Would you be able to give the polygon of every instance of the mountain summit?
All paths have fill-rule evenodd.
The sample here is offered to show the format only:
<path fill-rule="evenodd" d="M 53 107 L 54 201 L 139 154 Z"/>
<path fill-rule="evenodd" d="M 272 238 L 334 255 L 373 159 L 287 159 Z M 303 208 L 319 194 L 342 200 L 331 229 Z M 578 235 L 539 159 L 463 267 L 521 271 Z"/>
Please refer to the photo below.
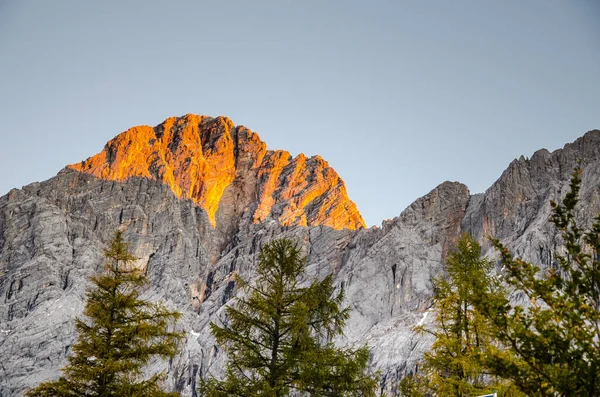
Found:
<path fill-rule="evenodd" d="M 139 126 L 128 129 L 107 143 L 103 151 L 78 164 L 72 164 L 69 168 L 107 180 L 124 181 L 134 177 L 150 178 L 164 183 L 180 198 L 189 199 L 205 210 L 213 227 L 220 223 L 230 223 L 236 218 L 250 218 L 255 223 L 273 220 L 284 226 L 327 226 L 337 229 L 360 229 L 365 227 L 365 223 L 355 204 L 348 198 L 344 182 L 320 155 L 307 158 L 303 153 L 293 158 L 288 151 L 266 149 L 266 145 L 257 134 L 243 126 L 237 126 L 227 117 L 212 117 L 189 114 L 182 117 L 172 117 L 155 127 Z"/>
<path fill-rule="evenodd" d="M 217 349 L 208 324 L 224 320 L 224 311 L 238 293 L 235 274 L 254 283 L 260 247 L 278 237 L 296 241 L 306 258 L 306 280 L 331 275 L 337 291 L 345 291 L 344 305 L 352 308 L 340 346 L 369 344 L 371 369 L 382 371 L 381 394 L 398 395 L 398 383 L 404 375 L 415 372 L 432 339 L 414 332 L 415 325 L 431 323 L 432 279 L 443 274 L 443 263 L 454 243 L 465 231 L 478 240 L 490 257 L 496 255 L 487 236 L 496 237 L 520 258 L 548 267 L 561 243 L 548 221 L 552 211 L 550 201 L 562 199 L 575 166 L 583 168 L 578 214 L 582 222 L 600 214 L 600 130 L 595 130 L 553 152 L 542 150 L 512 162 L 498 180 L 483 193 L 472 195 L 466 186 L 457 182 L 444 182 L 380 227 L 366 228 L 354 204 L 348 199 L 342 179 L 319 157 L 292 156 L 284 151 L 269 151 L 255 133 L 226 119 L 191 115 L 169 119 L 156 127 L 141 126 L 129 129 L 110 141 L 101 153 L 79 164 L 68 166 L 53 178 L 14 189 L 0 199 L 0 397 L 21 397 L 27 388 L 59 376 L 59 370 L 70 356 L 75 337 L 73 322 L 83 312 L 89 277 L 104 269 L 103 248 L 120 229 L 136 259 L 135 266 L 144 270 L 150 282 L 144 296 L 184 313 L 177 326 L 187 335 L 178 355 L 170 362 L 152 362 L 150 372 L 166 371 L 165 386 L 185 397 L 195 397 L 199 378 L 225 374 L 224 350 Z"/>

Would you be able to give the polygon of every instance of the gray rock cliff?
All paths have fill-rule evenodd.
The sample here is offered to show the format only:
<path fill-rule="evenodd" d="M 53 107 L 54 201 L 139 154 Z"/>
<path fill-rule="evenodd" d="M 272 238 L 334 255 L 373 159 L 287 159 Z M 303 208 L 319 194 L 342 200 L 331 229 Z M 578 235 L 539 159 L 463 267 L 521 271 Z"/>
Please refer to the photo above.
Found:
<path fill-rule="evenodd" d="M 322 159 L 285 160 L 284 167 L 294 167 L 273 179 L 271 169 L 277 167 L 276 151 L 266 155 L 259 139 L 244 131 L 259 150 L 247 150 L 250 155 L 234 161 L 233 171 L 220 160 L 217 168 L 199 168 L 218 188 L 220 175 L 210 173 L 221 168 L 228 172 L 227 186 L 219 193 L 217 207 L 205 188 L 190 188 L 194 181 L 180 174 L 172 180 L 157 177 L 160 173 L 144 175 L 148 166 L 139 173 L 112 179 L 106 175 L 123 169 L 106 167 L 99 160 L 87 159 L 99 175 L 70 166 L 49 180 L 12 190 L 0 200 L 0 397 L 22 396 L 25 389 L 47 379 L 57 377 L 75 338 L 73 319 L 82 312 L 88 277 L 103 269 L 102 248 L 117 229 L 123 230 L 138 260 L 137 265 L 146 270 L 152 284 L 144 295 L 185 313 L 179 325 L 188 337 L 174 361 L 152 363 L 152 368 L 168 371 L 168 387 L 192 397 L 199 375 L 220 374 L 225 359 L 210 335 L 208 324 L 223 315 L 223 308 L 237 293 L 233 272 L 252 279 L 260 246 L 271 239 L 286 236 L 298 241 L 308 258 L 307 280 L 333 273 L 337 287 L 346 290 L 346 304 L 353 308 L 341 344 L 369 344 L 372 353 L 370 366 L 382 372 L 382 390 L 394 396 L 398 380 L 414 368 L 431 341 L 411 331 L 417 323 L 430 320 L 431 277 L 440 274 L 446 254 L 461 232 L 470 232 L 482 242 L 488 254 L 494 255 L 485 236 L 495 235 L 524 258 L 548 264 L 559 242 L 547 222 L 550 212 L 549 199 L 558 199 L 566 190 L 572 170 L 581 158 L 583 172 L 581 219 L 589 219 L 600 211 L 600 131 L 596 130 L 552 153 L 541 149 L 529 159 L 517 159 L 485 193 L 471 196 L 466 186 L 456 182 L 443 183 L 405 209 L 398 217 L 384 222 L 380 228 L 349 230 L 344 225 L 357 225 L 363 220 L 341 191 L 340 185 Z M 146 139 L 130 146 L 156 157 L 161 152 L 164 170 L 174 164 L 186 163 L 187 153 L 179 157 L 151 149 Z M 301 173 L 328 181 L 316 183 L 319 195 L 311 196 L 304 191 L 314 185 L 302 185 Z M 201 156 L 220 159 L 217 145 Z M 183 194 L 172 186 L 184 186 L 195 194 Z M 156 139 L 156 128 L 139 135 Z M 128 153 L 106 151 L 116 159 Z M 259 163 L 253 152 L 270 158 Z M 226 122 L 223 131 L 239 131 Z M 262 204 L 264 219 L 255 215 Z M 327 220 L 328 212 L 337 218 L 334 223 Z M 344 205 L 348 205 L 349 218 L 344 218 Z"/>

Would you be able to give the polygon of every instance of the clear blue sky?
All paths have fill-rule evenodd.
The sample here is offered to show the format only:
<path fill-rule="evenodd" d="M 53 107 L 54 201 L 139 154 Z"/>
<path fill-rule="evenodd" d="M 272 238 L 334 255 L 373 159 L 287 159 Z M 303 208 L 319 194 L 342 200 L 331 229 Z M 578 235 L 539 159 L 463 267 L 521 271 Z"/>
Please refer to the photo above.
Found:
<path fill-rule="evenodd" d="M 122 1 L 0 1 L 0 196 L 15 187 L 54 176 L 65 164 L 77 162 L 98 152 L 110 138 L 133 125 L 159 123 L 167 117 L 189 113 L 225 116 L 258 132 L 271 148 L 322 155 L 346 181 L 349 193 L 370 226 L 397 215 L 408 205 L 446 179 L 464 182 L 473 193 L 485 191 L 500 175 L 512 159 L 544 147 L 553 150 L 600 126 L 600 2 L 595 0 L 411 1 Z"/>

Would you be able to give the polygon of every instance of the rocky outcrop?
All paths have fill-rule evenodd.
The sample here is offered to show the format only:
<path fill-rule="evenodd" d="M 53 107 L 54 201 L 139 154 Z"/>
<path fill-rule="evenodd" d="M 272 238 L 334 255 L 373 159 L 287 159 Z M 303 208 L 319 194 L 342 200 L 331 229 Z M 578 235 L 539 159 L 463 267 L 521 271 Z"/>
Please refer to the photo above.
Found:
<path fill-rule="evenodd" d="M 225 117 L 216 118 L 189 114 L 180 118 L 169 118 L 156 127 L 144 126 L 133 127 L 109 141 L 103 151 L 80 163 L 68 167 L 103 179 L 123 182 L 133 177 L 149 178 L 165 183 L 177 197 L 190 199 L 206 211 L 212 226 L 229 226 L 244 217 L 257 223 L 272 219 L 285 226 L 297 225 L 306 226 L 326 225 L 336 229 L 359 229 L 366 226 L 354 203 L 348 198 L 344 183 L 334 170 L 319 156 L 308 158 L 302 154 L 294 158 L 288 152 L 267 150 L 266 145 L 257 134 L 242 126 L 235 126 L 231 120 Z"/>
<path fill-rule="evenodd" d="M 394 396 L 398 380 L 413 369 L 431 341 L 411 331 L 416 324 L 430 321 L 431 278 L 441 273 L 443 260 L 459 234 L 468 230 L 486 244 L 488 234 L 496 235 L 525 258 L 546 263 L 558 245 L 554 232 L 548 225 L 549 199 L 557 199 L 565 192 L 573 167 L 582 159 L 583 179 L 581 219 L 589 219 L 600 210 L 600 131 L 594 131 L 556 152 L 539 151 L 530 159 L 517 159 L 489 190 L 473 196 L 463 184 L 447 181 L 410 205 L 398 217 L 384 222 L 381 228 L 353 230 L 339 226 L 347 220 L 341 198 L 332 186 L 340 186 L 337 177 L 321 158 L 292 157 L 282 152 L 269 152 L 252 132 L 222 119 L 187 116 L 155 128 L 143 127 L 128 131 L 109 143 L 103 152 L 80 165 L 69 167 L 48 181 L 32 184 L 0 198 L 0 397 L 22 396 L 24 388 L 58 375 L 74 339 L 73 318 L 82 312 L 89 276 L 103 269 L 102 249 L 117 228 L 123 230 L 142 268 L 146 268 L 152 286 L 143 295 L 184 312 L 179 325 L 188 336 L 178 356 L 170 362 L 154 362 L 151 367 L 168 371 L 167 387 L 181 391 L 183 396 L 194 396 L 198 378 L 209 373 L 219 375 L 225 360 L 209 332 L 208 323 L 224 318 L 223 308 L 237 293 L 233 272 L 252 280 L 260 246 L 273 238 L 288 236 L 299 243 L 307 257 L 307 280 L 333 273 L 336 286 L 346 291 L 346 303 L 352 310 L 341 344 L 369 344 L 372 353 L 370 365 L 382 373 L 381 390 Z M 193 179 L 178 169 L 193 155 L 186 172 L 196 175 Z M 184 134 L 186 128 L 198 132 L 199 141 L 194 133 Z M 143 139 L 127 138 L 127 134 L 142 135 Z M 233 158 L 233 168 L 223 165 Z M 235 143 L 230 153 L 228 139 Z"/>
<path fill-rule="evenodd" d="M 462 228 L 478 238 L 486 248 L 490 248 L 488 236 L 499 238 L 519 255 L 525 256 L 539 263 L 549 264 L 552 252 L 556 251 L 558 245 L 553 228 L 548 222 L 551 212 L 550 200 L 559 201 L 568 189 L 569 181 L 575 167 L 579 164 L 583 168 L 582 180 L 581 201 L 584 205 L 580 206 L 579 220 L 590 222 L 600 211 L 600 130 L 593 130 L 561 149 L 551 153 L 544 149 L 538 151 L 529 159 L 522 156 L 512 162 L 497 181 L 484 194 L 473 196 L 462 223 Z"/>

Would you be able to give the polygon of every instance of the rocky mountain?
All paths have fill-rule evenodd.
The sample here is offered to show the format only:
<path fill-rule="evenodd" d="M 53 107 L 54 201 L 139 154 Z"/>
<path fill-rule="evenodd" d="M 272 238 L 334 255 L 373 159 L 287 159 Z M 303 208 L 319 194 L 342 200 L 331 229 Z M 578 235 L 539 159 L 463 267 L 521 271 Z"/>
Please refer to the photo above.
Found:
<path fill-rule="evenodd" d="M 338 229 L 364 229 L 365 224 L 354 203 L 348 199 L 344 183 L 334 170 L 319 156 L 308 158 L 302 154 L 294 158 L 286 150 L 268 151 L 258 135 L 243 126 L 236 127 L 231 120 L 225 117 L 214 118 L 189 114 L 180 118 L 172 117 L 155 127 L 141 126 L 132 128 L 120 134 L 108 143 L 102 152 L 69 168 L 107 180 L 125 181 L 133 177 L 148 178 L 165 183 L 177 197 L 190 200 L 205 210 L 212 226 L 232 226 L 240 222 L 240 217 L 245 216 L 255 224 L 273 219 L 284 226 L 312 226 L 323 225 Z"/>
<path fill-rule="evenodd" d="M 145 294 L 185 313 L 180 325 L 188 337 L 179 355 L 170 362 L 154 362 L 153 369 L 167 369 L 169 387 L 193 397 L 198 376 L 221 373 L 224 358 L 209 333 L 208 323 L 223 317 L 223 308 L 238 291 L 231 277 L 234 271 L 251 280 L 261 245 L 270 239 L 286 236 L 295 239 L 303 248 L 308 260 L 307 280 L 333 273 L 338 287 L 346 290 L 346 304 L 353 309 L 341 344 L 368 343 L 372 351 L 371 366 L 382 371 L 381 391 L 394 396 L 398 379 L 413 369 L 431 341 L 411 331 L 417 323 L 430 321 L 431 278 L 441 272 L 444 257 L 462 231 L 474 234 L 492 256 L 486 235 L 497 236 L 522 257 L 544 264 L 550 263 L 559 243 L 547 222 L 550 212 L 549 200 L 562 197 L 577 161 L 582 160 L 583 179 L 581 219 L 589 219 L 600 211 L 600 130 L 590 131 L 575 142 L 552 153 L 541 149 L 530 158 L 518 158 L 484 194 L 471 195 L 461 183 L 445 182 L 409 206 L 396 218 L 383 222 L 382 226 L 366 229 L 356 206 L 348 199 L 343 182 L 321 157 L 290 156 L 288 152 L 268 150 L 257 134 L 224 118 L 189 115 L 170 119 L 156 127 L 135 127 L 115 137 L 100 153 L 79 164 L 68 166 L 53 179 L 12 190 L 0 200 L 0 397 L 21 396 L 26 388 L 58 375 L 74 339 L 73 318 L 82 312 L 88 277 L 103 269 L 102 248 L 117 229 L 123 229 L 141 268 L 146 270 L 152 284 Z"/>

